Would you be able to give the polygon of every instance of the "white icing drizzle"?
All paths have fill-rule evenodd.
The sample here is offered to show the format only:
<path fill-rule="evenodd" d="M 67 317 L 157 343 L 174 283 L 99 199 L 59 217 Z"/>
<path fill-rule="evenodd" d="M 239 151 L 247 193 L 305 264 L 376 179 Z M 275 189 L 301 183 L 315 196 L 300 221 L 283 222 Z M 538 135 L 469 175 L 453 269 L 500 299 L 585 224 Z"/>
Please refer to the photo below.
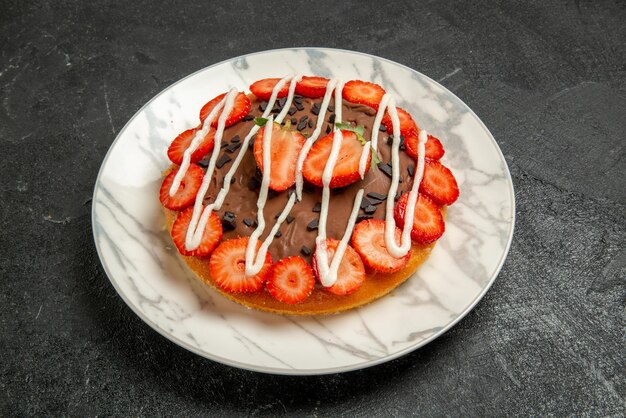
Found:
<path fill-rule="evenodd" d="M 224 184 L 213 203 L 204 207 L 203 201 L 208 190 L 221 144 L 225 121 L 224 115 L 229 115 L 232 109 L 232 105 L 230 110 L 226 107 L 227 112 L 223 112 L 221 118 L 224 117 L 224 124 L 218 123 L 218 131 L 216 132 L 214 148 L 201 186 L 196 197 L 192 217 L 186 235 L 185 245 L 186 249 L 190 251 L 196 249 L 200 244 L 209 218 L 212 211 L 220 209 L 230 189 L 230 182 L 241 162 L 248 147 L 249 142 L 254 135 L 258 132 L 261 126 L 255 125 L 246 136 L 243 141 L 240 151 L 231 166 L 224 179 Z M 288 76 L 283 78 L 275 85 L 267 105 L 266 109 L 262 115 L 263 118 L 267 118 L 271 111 L 277 98 L 278 93 L 292 77 Z M 205 126 L 210 126 L 212 121 L 223 104 L 234 91 L 238 93 L 235 89 L 231 89 L 228 95 L 214 108 L 205 121 L 202 128 L 204 131 Z M 200 141 L 192 148 L 198 136 L 196 136 L 189 147 L 185 152 L 185 158 L 189 152 L 189 158 L 198 146 Z M 179 174 L 183 166 L 182 165 Z"/>
<path fill-rule="evenodd" d="M 254 276 L 260 271 L 264 263 L 268 249 L 275 236 L 275 235 L 293 207 L 296 198 L 295 193 L 291 195 L 285 207 L 278 218 L 275 224 L 256 254 L 254 253 L 259 239 L 265 228 L 264 209 L 267 199 L 270 180 L 271 166 L 271 140 L 274 120 L 271 116 L 266 123 L 266 127 L 263 137 L 263 174 L 261 187 L 257 204 L 257 219 L 258 225 L 251 235 L 246 249 L 245 262 L 245 276 Z M 276 118 L 276 123 L 280 124 L 287 113 L 291 105 L 294 96 L 296 84 L 303 76 L 298 75 L 291 80 L 288 96 L 283 109 Z"/>
<path fill-rule="evenodd" d="M 366 143 L 362 151 L 361 156 L 359 162 L 359 173 L 362 179 L 364 178 L 367 161 L 370 153 L 370 147 L 379 157 L 377 148 L 378 140 L 379 130 L 384 113 L 384 109 L 385 110 L 391 97 L 386 92 L 382 98 L 372 127 L 371 140 Z"/>
<path fill-rule="evenodd" d="M 332 177 L 332 173 L 336 164 L 341 147 L 343 136 L 341 130 L 335 129 L 331 151 L 322 176 L 323 189 L 320 216 L 318 224 L 318 235 L 316 239 L 316 250 L 315 255 L 317 263 L 320 280 L 323 286 L 328 287 L 332 286 L 337 280 L 337 273 L 349 240 L 352 234 L 360 206 L 364 191 L 362 188 L 356 194 L 352 210 L 343 236 L 335 251 L 332 261 L 329 266 L 328 254 L 326 243 L 326 227 L 330 194 L 330 184 Z M 342 98 L 343 82 L 338 82 L 335 91 L 335 119 L 336 123 L 340 123 L 342 118 Z"/>
<path fill-rule="evenodd" d="M 325 121 L 325 115 L 331 99 L 333 91 L 338 81 L 335 79 L 330 79 L 327 84 L 325 94 L 321 105 L 316 124 L 316 127 L 314 131 L 306 141 L 298 157 L 296 172 L 296 195 L 299 202 L 302 198 L 303 180 L 302 168 L 307 155 L 314 142 L 316 141 L 320 134 Z M 335 108 L 342 105 L 336 103 Z"/>
<path fill-rule="evenodd" d="M 392 167 L 392 178 L 387 197 L 386 208 L 385 244 L 388 251 L 393 257 L 399 258 L 404 256 L 410 251 L 411 245 L 410 233 L 413 225 L 410 221 L 405 222 L 402 232 L 400 245 L 397 244 L 395 238 L 395 230 L 396 226 L 393 213 L 395 203 L 394 198 L 396 195 L 399 182 L 399 168 L 400 124 L 395 104 L 395 99 L 389 100 L 389 114 L 390 114 L 394 133 L 391 153 Z M 411 190 L 409 196 L 405 213 L 410 217 L 414 216 L 419 186 L 422 180 L 425 162 L 425 144 L 427 140 L 427 132 L 421 129 L 418 139 L 418 150 L 417 167 Z"/>

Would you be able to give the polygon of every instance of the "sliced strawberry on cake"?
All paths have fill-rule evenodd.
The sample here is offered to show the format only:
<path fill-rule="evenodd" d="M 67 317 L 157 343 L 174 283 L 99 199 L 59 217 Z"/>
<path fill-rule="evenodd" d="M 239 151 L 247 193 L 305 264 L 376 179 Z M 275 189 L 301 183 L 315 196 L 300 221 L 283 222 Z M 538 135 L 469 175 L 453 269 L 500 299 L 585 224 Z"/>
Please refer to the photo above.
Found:
<path fill-rule="evenodd" d="M 282 302 L 290 304 L 296 304 L 308 298 L 314 289 L 315 281 L 312 269 L 309 265 L 302 257 L 296 256 L 292 256 L 280 260 L 274 264 L 270 273 L 266 284 L 266 288 L 271 295 L 276 299 Z"/>
<path fill-rule="evenodd" d="M 240 92 L 235 98 L 234 105 L 225 123 L 225 127 L 231 126 L 243 119 L 249 112 L 251 108 L 251 103 L 249 98 L 244 93 Z M 203 106 L 200 112 L 200 118 L 202 124 L 213 109 L 226 95 L 226 92 L 214 98 Z M 217 127 L 222 110 L 220 110 L 210 126 Z"/>
<path fill-rule="evenodd" d="M 270 169 L 270 182 L 269 186 L 272 190 L 279 191 L 284 191 L 295 184 L 296 168 L 298 156 L 306 140 L 303 135 L 287 126 L 281 126 L 276 123 L 272 123 L 271 130 L 272 128 L 270 158 L 271 162 Z M 254 143 L 254 155 L 257 165 L 262 172 L 264 170 L 263 161 L 263 140 L 265 133 L 269 128 L 267 124 L 259 131 Z"/>
<path fill-rule="evenodd" d="M 419 190 L 427 195 L 438 205 L 449 205 L 453 203 L 458 199 L 459 193 L 459 189 L 455 178 L 449 169 L 437 161 L 426 161 L 423 178 Z"/>
<path fill-rule="evenodd" d="M 372 270 L 385 273 L 391 273 L 401 270 L 407 263 L 411 255 L 411 250 L 404 256 L 400 258 L 396 258 L 388 252 L 385 240 L 385 231 L 386 225 L 384 220 L 380 219 L 363 220 L 356 225 L 351 239 L 352 245 L 361 257 L 364 264 Z M 394 236 L 397 244 L 400 245 L 401 235 L 401 229 L 395 228 Z"/>
<path fill-rule="evenodd" d="M 295 93 L 302 96 L 315 99 L 316 98 L 320 98 L 324 96 L 326 92 L 326 87 L 329 81 L 329 79 L 322 77 L 315 77 L 303 76 L 301 80 L 296 84 Z"/>
<path fill-rule="evenodd" d="M 425 144 L 425 158 L 433 160 L 438 160 L 442 158 L 445 152 L 443 146 L 439 140 L 439 139 L 429 134 L 427 142 Z M 405 138 L 404 144 L 406 148 L 406 152 L 413 158 L 418 158 L 418 154 L 417 150 L 418 146 L 418 135 L 412 135 Z"/>
<path fill-rule="evenodd" d="M 350 131 L 341 130 L 343 138 L 337 160 L 333 170 L 329 187 L 334 188 L 338 188 L 347 186 L 361 179 L 359 172 L 359 162 L 363 147 L 356 134 Z M 322 177 L 326 165 L 331 153 L 334 136 L 333 132 L 315 142 L 311 148 L 304 162 L 302 172 L 305 179 L 316 186 L 323 187 Z M 371 152 L 366 163 L 365 174 L 369 170 L 371 162 Z"/>
<path fill-rule="evenodd" d="M 250 237 L 242 237 L 223 241 L 213 252 L 210 259 L 209 266 L 211 277 L 220 288 L 230 293 L 243 293 L 254 292 L 262 288 L 270 272 L 272 264 L 271 257 L 268 251 L 262 269 L 254 276 L 246 276 L 245 271 L 245 256 L 248 243 Z M 257 242 L 257 252 L 261 245 L 261 242 Z"/>
<path fill-rule="evenodd" d="M 416 203 L 413 219 L 413 224 L 411 232 L 411 237 L 414 242 L 421 244 L 429 244 L 435 241 L 441 237 L 445 230 L 445 225 L 443 217 L 439 208 L 432 200 L 423 194 L 419 194 Z M 405 223 L 406 217 L 409 216 L 406 212 L 406 207 L 408 203 L 409 193 L 404 193 L 396 204 L 394 210 L 394 217 L 398 227 L 403 228 Z"/>
<path fill-rule="evenodd" d="M 402 108 L 396 107 L 397 112 L 400 124 L 400 134 L 406 137 L 413 136 L 417 136 L 418 132 L 418 128 L 416 124 L 410 114 Z M 388 133 L 393 135 L 393 126 L 391 117 L 389 111 L 387 110 L 384 115 L 382 119 L 381 124 L 386 127 Z"/>
<path fill-rule="evenodd" d="M 359 288 L 366 278 L 364 265 L 358 254 L 352 247 L 348 245 L 340 263 L 337 275 L 337 280 L 332 286 L 323 288 L 327 291 L 336 295 L 347 295 L 354 292 Z M 329 263 L 332 262 L 336 249 L 340 241 L 333 239 L 326 239 L 326 245 Z M 312 262 L 313 271 L 316 278 L 321 282 L 317 262 L 317 251 L 320 249 L 316 249 L 316 252 L 313 257 Z"/>
<path fill-rule="evenodd" d="M 221 220 L 218 215 L 213 211 L 210 215 L 203 233 L 200 244 L 195 250 L 187 250 L 185 243 L 187 231 L 193 215 L 193 207 L 190 207 L 179 213 L 172 227 L 171 234 L 174 243 L 181 254 L 186 256 L 207 257 L 217 246 L 222 237 L 223 232 Z"/>
<path fill-rule="evenodd" d="M 177 165 L 181 165 L 183 161 L 184 153 L 189 147 L 199 129 L 195 128 L 184 131 L 178 135 L 173 141 L 169 147 L 167 153 L 170 160 Z M 203 159 L 207 154 L 213 150 L 215 131 L 213 128 L 200 143 L 196 149 L 191 155 L 190 163 L 194 163 Z"/>
<path fill-rule="evenodd" d="M 344 84 L 343 93 L 343 98 L 350 102 L 358 104 L 364 104 L 377 110 L 385 91 L 382 87 L 376 84 L 360 80 L 352 80 Z"/>
<path fill-rule="evenodd" d="M 267 78 L 265 79 L 259 80 L 252 84 L 249 88 L 254 95 L 261 100 L 268 101 L 270 98 L 274 88 L 281 78 Z M 287 96 L 289 89 L 289 84 L 287 81 L 278 93 L 277 98 L 281 98 Z"/>
<path fill-rule="evenodd" d="M 195 199 L 205 174 L 201 167 L 196 164 L 191 164 L 184 176 L 176 193 L 170 197 L 170 190 L 176 176 L 178 169 L 172 171 L 164 179 L 160 189 L 160 200 L 163 206 L 172 210 L 181 210 L 192 204 Z"/>

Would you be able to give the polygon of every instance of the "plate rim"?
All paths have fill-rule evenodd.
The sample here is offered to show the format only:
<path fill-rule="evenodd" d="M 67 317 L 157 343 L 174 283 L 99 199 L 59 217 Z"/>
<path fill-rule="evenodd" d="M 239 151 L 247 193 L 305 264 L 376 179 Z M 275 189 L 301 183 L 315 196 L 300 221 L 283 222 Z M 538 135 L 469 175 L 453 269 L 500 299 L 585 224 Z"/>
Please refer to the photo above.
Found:
<path fill-rule="evenodd" d="M 507 162 L 500 148 L 491 132 L 484 123 L 466 103 L 443 85 L 417 70 L 392 60 L 363 52 L 337 48 L 319 47 L 310 47 L 290 47 L 264 50 L 245 54 L 229 58 L 199 69 L 179 79 L 161 90 L 138 109 L 119 131 L 107 151 L 98 171 L 93 189 L 92 202 L 96 202 L 102 173 L 107 162 L 115 146 L 131 123 L 153 102 L 167 91 L 191 77 L 217 66 L 247 57 L 275 52 L 308 50 L 327 51 L 359 55 L 384 61 L 418 74 L 439 87 L 463 104 L 488 135 L 503 163 L 506 180 L 509 186 L 509 192 L 511 204 L 510 227 L 506 244 L 503 252 L 493 273 L 488 282 L 468 306 L 449 323 L 427 338 L 418 342 L 399 351 L 377 359 L 365 361 L 345 366 L 311 369 L 288 369 L 243 363 L 221 357 L 221 356 L 205 352 L 169 333 L 135 307 L 120 289 L 104 261 L 99 242 L 96 236 L 96 204 L 91 205 L 91 220 L 92 234 L 98 257 L 107 277 L 117 293 L 128 307 L 145 323 L 165 338 L 179 346 L 201 357 L 233 367 L 251 371 L 277 375 L 301 376 L 334 374 L 364 369 L 388 362 L 408 354 L 424 346 L 438 338 L 452 328 L 474 309 L 494 283 L 500 272 L 509 253 L 515 229 L 516 213 L 516 203 L 514 186 Z"/>

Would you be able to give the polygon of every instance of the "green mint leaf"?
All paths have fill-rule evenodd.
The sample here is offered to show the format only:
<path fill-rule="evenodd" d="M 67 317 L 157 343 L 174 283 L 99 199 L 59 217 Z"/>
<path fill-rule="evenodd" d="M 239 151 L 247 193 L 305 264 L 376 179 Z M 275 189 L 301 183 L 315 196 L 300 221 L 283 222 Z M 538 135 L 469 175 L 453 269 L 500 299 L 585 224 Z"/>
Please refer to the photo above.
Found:
<path fill-rule="evenodd" d="M 381 162 L 379 158 L 378 157 L 377 151 L 374 149 L 373 145 L 369 145 L 371 146 L 371 149 L 372 159 L 375 165 L 377 165 Z"/>
<path fill-rule="evenodd" d="M 367 141 L 363 138 L 364 132 L 364 126 L 360 125 L 355 127 L 347 123 L 339 122 L 334 125 L 339 129 L 343 130 L 347 130 L 355 133 L 357 137 L 357 138 L 361 143 L 362 145 L 366 145 Z"/>
<path fill-rule="evenodd" d="M 339 123 L 335 123 L 336 128 L 344 130 L 354 131 L 354 129 L 350 124 L 342 122 L 337 122 Z"/>
<path fill-rule="evenodd" d="M 262 127 L 263 126 L 267 123 L 268 119 L 267 118 L 257 117 L 254 120 L 255 124 Z"/>

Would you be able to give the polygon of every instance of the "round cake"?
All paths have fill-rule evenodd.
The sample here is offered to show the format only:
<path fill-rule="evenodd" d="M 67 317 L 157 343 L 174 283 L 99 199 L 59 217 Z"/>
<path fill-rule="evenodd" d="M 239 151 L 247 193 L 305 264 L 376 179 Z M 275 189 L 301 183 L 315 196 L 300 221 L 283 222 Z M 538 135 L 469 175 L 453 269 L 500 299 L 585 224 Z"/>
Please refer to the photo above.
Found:
<path fill-rule="evenodd" d="M 277 313 L 306 315 L 335 313 L 368 303 L 390 292 L 413 274 L 445 231 L 445 214 L 448 206 L 458 199 L 459 190 L 453 175 L 440 161 L 445 152 L 441 141 L 418 126 L 408 112 L 396 107 L 394 99 L 381 86 L 361 80 L 347 81 L 297 75 L 256 81 L 247 94 L 233 89 L 209 101 L 200 111 L 200 124 L 183 132 L 174 139 L 167 152 L 172 164 L 165 172 L 160 196 L 168 229 L 182 258 L 198 278 L 228 298 L 249 307 Z"/>

